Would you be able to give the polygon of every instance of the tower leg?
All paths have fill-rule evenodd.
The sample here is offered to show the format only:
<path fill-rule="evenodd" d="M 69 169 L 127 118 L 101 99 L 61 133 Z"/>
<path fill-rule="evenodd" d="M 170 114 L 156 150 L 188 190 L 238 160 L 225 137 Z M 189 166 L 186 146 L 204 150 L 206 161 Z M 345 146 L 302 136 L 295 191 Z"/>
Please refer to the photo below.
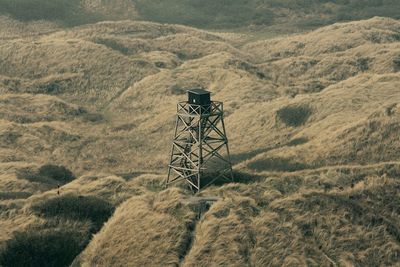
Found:
<path fill-rule="evenodd" d="M 224 136 L 225 134 L 226 141 L 226 145 L 225 143 L 227 154 L 227 155 L 229 163 L 230 173 L 231 181 L 234 182 L 233 172 L 232 163 L 231 159 L 230 154 L 229 148 L 228 141 L 226 133 L 226 130 L 223 117 L 222 116 L 221 121 L 223 132 Z"/>
<path fill-rule="evenodd" d="M 198 136 L 197 134 L 198 140 L 198 163 L 197 170 L 198 172 L 197 177 L 197 181 L 198 191 L 200 191 L 201 181 L 201 175 L 203 160 L 203 153 L 202 149 L 203 141 L 203 126 L 202 128 L 203 121 L 204 119 L 200 117 L 198 124 Z"/>
<path fill-rule="evenodd" d="M 166 182 L 164 187 L 167 188 L 170 182 L 171 172 L 171 166 L 169 166 L 168 169 L 168 174 Z M 179 123 L 179 117 L 177 117 L 176 120 L 174 134 L 174 138 L 177 134 L 178 127 Z M 170 165 L 172 162 L 174 154 L 174 149 L 175 151 L 174 144 L 171 149 L 170 158 Z"/>

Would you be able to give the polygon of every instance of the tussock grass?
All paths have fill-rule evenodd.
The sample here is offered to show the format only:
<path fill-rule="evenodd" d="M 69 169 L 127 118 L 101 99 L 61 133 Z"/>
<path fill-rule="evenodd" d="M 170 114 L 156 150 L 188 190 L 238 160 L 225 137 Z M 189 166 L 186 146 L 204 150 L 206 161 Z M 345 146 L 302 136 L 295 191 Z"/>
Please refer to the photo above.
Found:
<path fill-rule="evenodd" d="M 73 194 L 94 196 L 99 197 L 115 206 L 117 206 L 133 196 L 140 195 L 149 192 L 147 191 L 157 192 L 162 190 L 164 185 L 163 183 L 164 175 L 140 173 L 132 177 L 131 175 L 123 177 L 112 175 L 103 174 L 89 175 L 85 175 L 61 187 L 60 190 L 63 194 Z M 51 194 L 55 194 L 54 190 Z"/>
<path fill-rule="evenodd" d="M 393 206 L 386 206 L 384 201 L 373 201 L 381 198 L 385 195 L 384 199 L 399 201 L 394 192 L 398 182 L 393 179 L 377 177 L 365 179 L 353 189 L 346 187 L 343 192 L 335 191 L 323 193 L 323 191 L 309 192 L 307 188 L 310 184 L 302 182 L 302 178 L 299 177 L 295 187 L 281 195 L 273 193 L 271 189 L 266 190 L 269 186 L 285 189 L 290 185 L 294 183 L 293 179 L 285 180 L 280 179 L 267 180 L 263 183 L 252 186 L 246 186 L 246 191 L 239 191 L 234 187 L 230 186 L 219 189 L 220 193 L 224 192 L 225 201 L 218 202 L 211 207 L 198 226 L 198 230 L 193 247 L 185 262 L 189 266 L 206 266 L 213 263 L 240 266 L 246 265 L 261 266 L 270 264 L 286 266 L 297 265 L 309 265 L 313 266 L 345 263 L 350 264 L 365 264 L 383 262 L 389 265 L 398 260 L 397 252 L 399 248 L 397 241 L 399 225 L 395 223 L 397 216 L 393 211 Z M 269 201 L 249 201 L 239 204 L 244 192 L 251 199 L 258 199 L 268 196 L 276 195 Z M 261 186 L 265 196 L 256 193 Z M 387 249 L 379 249 L 380 244 Z M 365 231 L 366 236 L 358 231 Z M 376 210 L 380 210 L 378 217 Z M 339 238 L 332 239 L 332 235 Z M 365 187 L 360 186 L 365 183 Z M 245 211 L 240 210 L 245 207 Z M 366 202 L 370 203 L 364 206 Z"/>
<path fill-rule="evenodd" d="M 228 199 L 214 204 L 202 219 L 197 227 L 197 234 L 192 248 L 184 261 L 184 266 L 202 266 L 217 265 L 242 266 L 247 264 L 250 254 L 251 245 L 254 234 L 246 222 L 258 214 L 258 210 L 253 200 L 242 197 L 237 197 L 234 199 Z"/>
<path fill-rule="evenodd" d="M 151 262 L 152 265 L 168 265 L 179 264 L 182 254 L 186 249 L 196 215 L 187 204 L 181 203 L 186 194 L 180 190 L 176 189 L 170 189 L 157 194 L 148 194 L 141 196 L 131 198 L 119 207 L 110 221 L 104 227 L 99 234 L 95 235 L 93 240 L 83 253 L 81 257 L 81 262 L 82 266 L 86 266 L 99 265 L 103 266 L 110 265 L 123 265 L 129 262 L 132 266 L 145 265 Z M 127 250 L 140 253 L 130 253 L 126 254 Z M 110 250 L 107 248 L 110 244 L 114 249 Z M 157 253 L 153 253 L 155 248 L 157 248 Z"/>
<path fill-rule="evenodd" d="M 198 198 L 219 197 L 211 206 L 198 216 L 199 207 L 180 189 L 174 188 L 155 194 L 148 194 L 130 199 L 119 208 L 113 217 L 84 252 L 79 260 L 83 266 L 98 265 L 104 266 L 118 259 L 133 261 L 133 265 L 147 263 L 150 257 L 152 264 L 181 264 L 185 266 L 201 266 L 218 265 L 241 266 L 247 265 L 260 266 L 271 264 L 286 266 L 297 265 L 309 265 L 313 266 L 345 263 L 359 265 L 384 263 L 390 265 L 398 261 L 399 254 L 398 235 L 399 230 L 397 208 L 399 199 L 396 195 L 399 180 L 386 176 L 374 175 L 374 168 L 368 171 L 343 169 L 336 172 L 329 172 L 325 178 L 329 181 L 334 181 L 331 187 L 327 188 L 315 179 L 323 179 L 324 175 L 271 177 L 251 184 L 228 184 L 221 187 L 210 187 L 199 194 Z M 153 245 L 163 249 L 154 254 Z M 386 171 L 395 166 L 387 166 Z M 141 227 L 150 223 L 151 227 Z M 130 250 L 123 248 L 124 243 Z M 126 234 L 127 228 L 130 234 Z"/>
<path fill-rule="evenodd" d="M 56 97 L 40 94 L 35 95 L 31 94 L 3 94 L 0 98 L 0 118 L 10 121 L 23 124 L 47 121 L 67 121 L 77 117 L 89 115 L 87 111 L 83 108 L 66 102 Z M 8 112 L 11 108 L 14 112 Z"/>
<path fill-rule="evenodd" d="M 33 36 L 39 34 L 44 34 L 52 32 L 61 28 L 54 22 L 41 20 L 39 21 L 33 21 L 27 22 L 21 21 L 14 19 L 7 15 L 0 14 L 0 21 L 3 27 L 0 30 L 0 38 L 16 38 L 20 37 Z"/>

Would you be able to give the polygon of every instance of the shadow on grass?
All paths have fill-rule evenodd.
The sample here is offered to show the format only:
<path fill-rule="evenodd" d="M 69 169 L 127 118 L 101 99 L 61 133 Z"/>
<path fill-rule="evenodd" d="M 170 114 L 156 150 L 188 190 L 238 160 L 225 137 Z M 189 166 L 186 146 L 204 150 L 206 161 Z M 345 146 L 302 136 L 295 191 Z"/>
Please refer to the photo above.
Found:
<path fill-rule="evenodd" d="M 103 38 L 99 38 L 95 40 L 95 43 L 103 45 L 109 48 L 119 52 L 125 55 L 129 55 L 130 53 L 129 49 L 122 44 L 117 41 L 117 40 Z"/>
<path fill-rule="evenodd" d="M 311 115 L 312 111 L 310 107 L 306 105 L 291 105 L 293 106 L 288 106 L 284 107 L 277 111 L 276 115 L 277 119 L 277 120 L 281 121 L 287 125 L 288 126 L 297 127 L 302 125 L 306 123 L 306 122 Z"/>
<path fill-rule="evenodd" d="M 306 137 L 300 137 L 291 140 L 286 143 L 281 144 L 277 144 L 269 147 L 258 149 L 242 153 L 236 154 L 232 154 L 231 156 L 231 160 L 233 164 L 236 164 L 246 160 L 248 160 L 260 154 L 276 149 L 286 146 L 295 146 L 304 144 L 308 142 L 310 140 Z"/>
<path fill-rule="evenodd" d="M 46 164 L 37 169 L 31 168 L 30 167 L 26 168 L 19 169 L 16 174 L 18 179 L 23 179 L 27 180 L 31 182 L 35 182 L 53 185 L 69 183 L 75 179 L 75 175 L 71 171 L 65 167 L 60 165 Z"/>
<path fill-rule="evenodd" d="M 278 148 L 276 147 L 271 147 L 273 148 L 268 148 L 258 149 L 242 153 L 236 154 L 232 154 L 231 157 L 232 164 L 236 164 L 241 162 L 252 158 L 259 154 L 264 153 L 273 149 Z"/>
<path fill-rule="evenodd" d="M 304 163 L 299 162 L 291 160 L 291 159 L 276 157 L 271 157 L 273 158 L 269 158 L 257 160 L 252 162 L 248 164 L 248 167 L 256 171 L 283 171 L 292 172 L 300 170 L 302 170 L 310 168 L 310 166 Z"/>
<path fill-rule="evenodd" d="M 33 194 L 29 192 L 19 191 L 21 192 L 6 192 L 2 191 L 4 192 L 0 192 L 0 200 L 9 200 L 14 199 L 12 200 L 19 199 L 25 199 L 31 196 Z"/>
<path fill-rule="evenodd" d="M 69 266 L 75 258 L 86 246 L 89 242 L 92 235 L 99 231 L 105 221 L 112 215 L 114 208 L 111 204 L 104 200 L 93 196 L 79 196 L 70 194 L 37 201 L 31 206 L 32 210 L 38 215 L 46 218 L 45 224 L 31 226 L 26 230 L 22 232 L 16 232 L 13 237 L 0 248 L 0 266 L 11 266 L 15 267 L 22 266 Z"/>
<path fill-rule="evenodd" d="M 308 142 L 309 141 L 308 138 L 304 137 L 299 137 L 301 138 L 297 138 L 293 139 L 287 143 L 287 146 L 295 146 L 304 144 Z"/>
<path fill-rule="evenodd" d="M 204 175 L 201 180 L 201 188 L 208 185 L 208 186 L 213 185 L 217 186 L 221 186 L 225 184 L 235 183 L 248 184 L 257 182 L 262 180 L 264 177 L 257 175 L 246 173 L 245 172 L 233 171 L 233 180 L 231 179 L 229 174 L 224 177 L 220 177 L 214 181 L 212 180 L 220 174 L 216 173 L 212 173 L 204 174 Z"/>
<path fill-rule="evenodd" d="M 44 267 L 51 266 L 69 266 L 76 256 L 85 248 L 89 241 L 91 236 L 90 232 L 85 224 L 74 223 L 56 220 L 52 222 L 48 222 L 44 225 L 32 227 L 23 232 L 16 232 L 11 239 L 7 241 L 4 247 L 0 248 L 0 265 L 5 267 L 9 266 L 18 267 L 40 266 Z"/>

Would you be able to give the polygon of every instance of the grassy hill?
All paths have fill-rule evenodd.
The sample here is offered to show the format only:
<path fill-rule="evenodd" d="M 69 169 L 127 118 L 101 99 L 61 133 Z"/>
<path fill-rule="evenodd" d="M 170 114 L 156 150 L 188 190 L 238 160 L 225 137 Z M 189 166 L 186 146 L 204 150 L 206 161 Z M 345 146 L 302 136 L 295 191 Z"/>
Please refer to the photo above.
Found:
<path fill-rule="evenodd" d="M 42 21 L 27 24 L 2 15 L 0 34 L 0 229 L 7 229 L 0 232 L 0 265 L 9 266 L 50 265 L 67 266 L 73 262 L 73 266 L 145 265 L 202 266 L 218 265 L 241 266 L 330 266 L 397 265 L 400 253 L 399 197 L 400 157 L 399 150 L 400 94 L 400 22 L 394 19 L 377 17 L 367 20 L 335 24 L 305 33 L 254 41 L 251 35 L 201 30 L 185 26 L 133 21 L 104 22 L 62 29 L 57 25 Z M 211 89 L 213 99 L 223 101 L 236 182 L 208 188 L 194 197 L 186 187 L 163 188 L 177 102 L 186 99 L 185 90 L 197 86 Z M 11 257 L 22 248 L 24 257 Z M 99 10 L 102 6 L 87 2 Z M 49 263 L 39 261 L 47 256 Z"/>
<path fill-rule="evenodd" d="M 346 20 L 357 20 L 377 16 L 383 16 L 399 18 L 399 15 L 397 11 L 400 7 L 398 1 L 389 0 L 385 1 L 375 0 L 345 0 L 341 1 L 331 0 L 279 0 L 217 1 L 207 0 L 209 1 L 187 0 L 183 1 L 173 0 L 160 1 L 135 0 L 135 6 L 141 16 L 147 20 L 166 23 L 177 23 L 195 26 L 212 28 L 219 27 L 227 28 L 234 27 L 240 27 L 250 25 L 263 25 L 280 24 L 290 22 L 291 25 L 300 24 L 304 27 L 312 27 L 329 24 L 334 22 Z"/>
<path fill-rule="evenodd" d="M 249 0 L 245 1 L 233 0 L 228 1 L 220 0 L 216 1 L 210 0 L 129 0 L 75 0 L 71 1 L 61 0 L 50 1 L 44 0 L 0 0 L 0 14 L 8 14 L 21 21 L 44 20 L 55 21 L 67 26 L 84 24 L 96 21 L 107 20 L 137 19 L 162 23 L 179 24 L 209 29 L 222 28 L 245 28 L 252 25 L 251 30 L 265 32 L 257 25 L 268 26 L 276 31 L 301 31 L 305 29 L 314 28 L 342 21 L 351 21 L 365 19 L 375 16 L 384 16 L 398 19 L 400 6 L 399 2 L 395 0 L 285 0 Z"/>
<path fill-rule="evenodd" d="M 231 185 L 216 189 L 207 189 L 201 195 L 219 195 L 218 201 L 209 204 L 190 197 L 180 190 L 172 189 L 156 194 L 150 194 L 131 198 L 119 207 L 112 218 L 94 238 L 79 259 L 82 266 L 106 266 L 112 264 L 123 265 L 129 262 L 132 266 L 152 264 L 159 266 L 171 266 L 179 264 L 183 266 L 263 266 L 267 265 L 290 266 L 370 265 L 394 265 L 398 260 L 399 241 L 398 236 L 398 215 L 393 200 L 398 201 L 395 192 L 399 185 L 398 179 L 380 178 L 362 179 L 354 188 L 338 189 L 340 182 L 334 185 L 332 189 L 325 191 L 312 176 L 287 176 L 289 177 L 269 178 L 264 181 L 247 185 Z M 158 252 L 154 254 L 154 246 L 158 247 Z M 351 179 L 350 175 L 342 180 Z"/>
<path fill-rule="evenodd" d="M 5 15 L 9 15 L 21 21 L 47 20 L 52 21 L 56 21 L 68 26 L 91 22 L 100 19 L 99 15 L 89 10 L 84 10 L 82 5 L 81 0 L 56 0 L 52 1 L 42 0 L 0 0 L 0 14 Z"/>

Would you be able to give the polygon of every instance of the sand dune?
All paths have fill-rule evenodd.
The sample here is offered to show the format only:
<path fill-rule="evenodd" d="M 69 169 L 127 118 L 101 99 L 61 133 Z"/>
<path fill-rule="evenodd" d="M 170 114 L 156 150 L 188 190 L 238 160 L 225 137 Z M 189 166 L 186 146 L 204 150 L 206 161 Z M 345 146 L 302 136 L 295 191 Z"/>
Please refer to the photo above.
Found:
<path fill-rule="evenodd" d="M 77 266 L 150 266 L 221 266 L 331 266 L 395 266 L 399 260 L 399 212 L 400 138 L 400 21 L 377 17 L 368 20 L 335 24 L 310 32 L 257 41 L 245 34 L 211 32 L 184 26 L 135 21 L 102 22 L 67 29 L 44 23 L 19 26 L 2 17 L 6 22 L 0 32 L 0 229 L 8 229 L 0 237 L 2 256 L 19 243 L 15 233 L 31 234 L 22 240 L 37 240 L 33 232 L 40 233 L 47 238 L 71 236 L 76 254 L 69 255 Z M 177 102 L 186 99 L 186 89 L 202 86 L 212 91 L 212 98 L 224 102 L 227 129 L 234 165 L 236 183 L 209 187 L 194 198 L 188 189 L 180 186 L 164 190 L 162 182 L 165 178 Z M 76 212 L 74 206 L 83 202 L 84 209 Z M 95 204 L 105 202 L 106 211 Z M 61 209 L 57 205 L 64 202 L 70 205 Z M 36 27 L 36 34 L 29 34 L 31 27 Z M 100 219 L 94 214 L 87 211 L 101 212 Z M 96 0 L 87 4 L 95 8 Z M 60 173 L 66 180 L 58 179 Z"/>

